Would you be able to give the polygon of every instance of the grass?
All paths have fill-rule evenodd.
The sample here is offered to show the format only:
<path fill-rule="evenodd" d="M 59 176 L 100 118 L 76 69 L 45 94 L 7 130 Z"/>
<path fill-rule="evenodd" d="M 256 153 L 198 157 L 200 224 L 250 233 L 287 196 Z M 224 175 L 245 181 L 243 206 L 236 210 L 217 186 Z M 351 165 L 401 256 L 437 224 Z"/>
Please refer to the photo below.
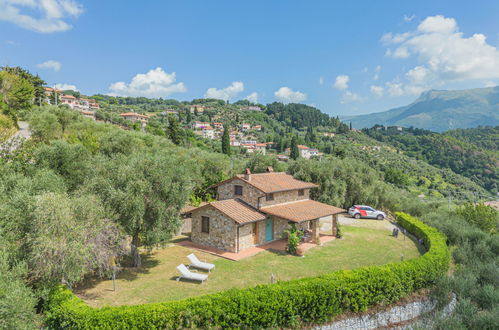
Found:
<path fill-rule="evenodd" d="M 343 238 L 329 242 L 322 246 L 308 250 L 303 258 L 266 251 L 252 257 L 236 262 L 196 251 L 199 259 L 217 264 L 216 270 L 210 274 L 207 282 L 200 284 L 184 281 L 176 281 L 177 272 L 175 268 L 178 264 L 188 262 L 186 256 L 193 250 L 175 245 L 156 250 L 143 256 L 143 267 L 139 269 L 124 269 L 118 274 L 116 282 L 117 291 L 113 291 L 113 285 L 111 280 L 90 279 L 75 292 L 91 306 L 98 307 L 113 305 L 126 305 L 168 301 L 212 293 L 233 288 L 249 287 L 270 282 L 272 272 L 276 279 L 283 281 L 299 278 L 314 276 L 342 269 L 350 269 L 370 265 L 377 265 L 400 261 L 402 253 L 405 259 L 415 258 L 423 253 L 413 241 L 400 235 L 396 238 L 390 237 L 390 230 L 350 226 L 342 226 Z"/>

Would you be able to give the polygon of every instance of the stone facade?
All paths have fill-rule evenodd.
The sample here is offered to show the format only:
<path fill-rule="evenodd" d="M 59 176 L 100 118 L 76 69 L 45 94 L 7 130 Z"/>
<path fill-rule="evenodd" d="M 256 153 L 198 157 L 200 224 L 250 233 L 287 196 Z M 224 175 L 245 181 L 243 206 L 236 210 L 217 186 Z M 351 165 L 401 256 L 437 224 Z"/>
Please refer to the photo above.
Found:
<path fill-rule="evenodd" d="M 281 239 L 285 237 L 285 231 L 290 228 L 289 221 L 289 220 L 284 219 L 273 216 L 274 224 L 274 239 Z"/>
<path fill-rule="evenodd" d="M 303 196 L 299 196 L 299 191 L 297 190 L 293 190 L 274 193 L 273 194 L 274 199 L 272 200 L 267 200 L 267 197 L 261 198 L 260 201 L 260 206 L 263 207 L 280 204 L 284 203 L 293 202 L 301 200 L 305 200 L 309 199 L 309 190 L 311 189 L 303 189 L 304 194 Z"/>
<path fill-rule="evenodd" d="M 195 243 L 212 247 L 231 252 L 237 252 L 237 225 L 234 220 L 229 218 L 211 206 L 206 206 L 199 209 L 197 209 L 192 212 L 192 225 L 191 240 Z M 209 217 L 209 233 L 202 232 L 202 216 Z"/>
<path fill-rule="evenodd" d="M 235 178 L 227 182 L 218 186 L 217 190 L 217 194 L 218 200 L 224 200 L 238 198 L 244 201 L 249 204 L 255 208 L 259 208 L 259 198 L 261 203 L 265 198 L 265 194 L 251 185 L 240 179 Z M 236 185 L 243 186 L 242 196 L 237 196 L 234 194 Z"/>
<path fill-rule="evenodd" d="M 237 178 L 235 178 L 217 187 L 218 200 L 224 200 L 228 199 L 239 198 L 249 204 L 256 208 L 280 204 L 284 203 L 293 202 L 300 200 L 305 200 L 309 199 L 309 195 L 310 189 L 303 189 L 304 195 L 299 197 L 299 190 L 292 190 L 273 193 L 274 200 L 267 200 L 267 195 L 251 185 L 251 184 Z M 243 187 L 243 192 L 242 196 L 236 196 L 234 193 L 235 190 L 234 185 L 238 185 Z"/>

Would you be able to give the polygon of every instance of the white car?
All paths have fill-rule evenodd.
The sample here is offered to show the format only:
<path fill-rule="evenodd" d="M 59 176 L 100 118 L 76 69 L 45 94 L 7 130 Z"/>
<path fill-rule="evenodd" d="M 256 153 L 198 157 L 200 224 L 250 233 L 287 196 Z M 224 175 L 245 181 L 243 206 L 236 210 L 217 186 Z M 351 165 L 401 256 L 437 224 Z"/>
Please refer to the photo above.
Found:
<path fill-rule="evenodd" d="M 382 220 L 386 218 L 386 214 L 382 211 L 377 210 L 369 206 L 363 205 L 355 205 L 348 210 L 349 215 L 357 219 L 364 218 L 371 218 L 375 219 Z"/>

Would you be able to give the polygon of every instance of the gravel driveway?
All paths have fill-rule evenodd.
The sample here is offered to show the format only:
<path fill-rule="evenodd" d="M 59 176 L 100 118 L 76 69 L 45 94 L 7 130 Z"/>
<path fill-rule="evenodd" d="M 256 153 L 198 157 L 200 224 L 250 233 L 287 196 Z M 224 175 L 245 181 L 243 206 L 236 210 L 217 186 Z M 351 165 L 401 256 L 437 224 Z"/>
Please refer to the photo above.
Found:
<path fill-rule="evenodd" d="M 396 226 L 386 219 L 382 220 L 372 219 L 357 219 L 353 218 L 348 215 L 338 215 L 338 221 L 340 225 L 360 227 L 370 228 L 377 229 L 385 229 L 391 232 Z M 321 230 L 327 231 L 330 230 L 330 222 L 326 221 L 321 223 Z"/>

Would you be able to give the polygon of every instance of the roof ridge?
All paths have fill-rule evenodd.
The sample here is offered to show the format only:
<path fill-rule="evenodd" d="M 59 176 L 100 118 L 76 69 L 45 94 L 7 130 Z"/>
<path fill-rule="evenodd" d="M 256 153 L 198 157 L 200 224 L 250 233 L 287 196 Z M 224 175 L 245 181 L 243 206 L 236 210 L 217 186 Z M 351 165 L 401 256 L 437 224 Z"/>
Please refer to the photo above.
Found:
<path fill-rule="evenodd" d="M 311 200 L 309 197 L 308 199 L 304 199 L 292 201 L 276 204 L 265 206 L 261 208 L 262 210 L 267 208 L 281 206 L 297 203 L 304 202 Z M 325 204 L 324 202 L 323 204 Z"/>

